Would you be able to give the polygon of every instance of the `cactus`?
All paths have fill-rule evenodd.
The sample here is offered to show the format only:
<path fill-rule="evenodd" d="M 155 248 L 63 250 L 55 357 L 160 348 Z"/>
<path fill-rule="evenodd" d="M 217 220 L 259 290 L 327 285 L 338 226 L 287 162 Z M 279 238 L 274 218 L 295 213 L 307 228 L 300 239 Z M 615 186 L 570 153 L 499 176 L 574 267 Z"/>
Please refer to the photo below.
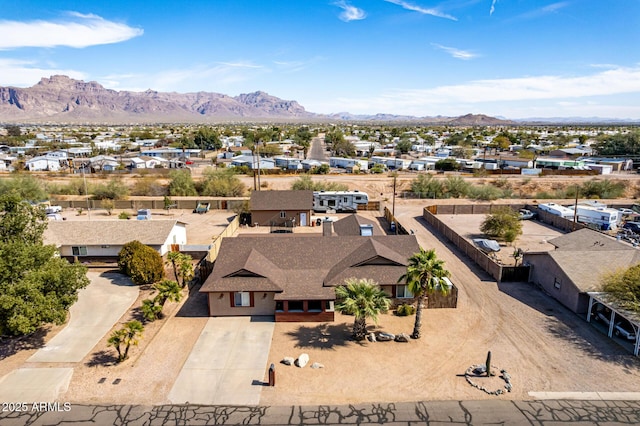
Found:
<path fill-rule="evenodd" d="M 491 360 L 491 351 L 488 351 L 488 352 L 485 365 L 486 371 L 487 376 L 491 376 L 491 364 L 490 366 Z"/>

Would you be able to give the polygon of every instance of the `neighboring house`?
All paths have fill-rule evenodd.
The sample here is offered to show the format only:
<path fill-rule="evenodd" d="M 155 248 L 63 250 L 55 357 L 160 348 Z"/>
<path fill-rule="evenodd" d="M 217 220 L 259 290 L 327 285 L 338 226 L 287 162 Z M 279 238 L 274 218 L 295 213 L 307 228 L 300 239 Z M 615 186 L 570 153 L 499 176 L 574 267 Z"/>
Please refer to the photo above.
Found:
<path fill-rule="evenodd" d="M 139 153 L 139 156 L 160 157 L 167 159 L 185 157 L 183 158 L 199 157 L 201 153 L 202 149 L 193 149 L 171 148 L 159 148 L 157 149 L 144 150 Z"/>
<path fill-rule="evenodd" d="M 140 157 L 137 157 L 145 162 L 145 167 L 143 167 L 149 169 L 156 168 L 168 168 L 169 166 L 169 160 L 166 159 L 161 157 L 160 157 L 138 156 Z"/>
<path fill-rule="evenodd" d="M 223 239 L 213 270 L 199 291 L 207 294 L 209 316 L 275 315 L 275 321 L 334 321 L 335 286 L 342 285 L 347 278 L 372 279 L 393 297 L 409 297 L 406 286 L 398 283 L 399 278 L 406 272 L 408 258 L 420 249 L 414 235 L 365 237 L 357 236 L 335 237 L 303 236 L 294 237 L 268 236 L 244 236 Z"/>
<path fill-rule="evenodd" d="M 640 263 L 640 251 L 629 245 L 599 232 L 585 228 L 547 241 L 557 247 L 552 252 L 524 253 L 523 263 L 531 264 L 530 281 L 540 286 L 549 294 L 575 313 L 582 314 L 587 312 L 589 305 L 589 297 L 587 292 L 599 291 L 602 277 L 607 274 L 621 268 L 625 269 Z"/>
<path fill-rule="evenodd" d="M 123 245 L 131 241 L 136 240 L 155 249 L 160 255 L 164 256 L 170 251 L 172 245 L 185 245 L 187 241 L 185 223 L 173 220 L 149 220 L 145 221 L 129 220 L 99 220 L 95 221 L 50 221 L 44 235 L 45 244 L 52 244 L 58 247 L 61 256 L 67 258 L 77 257 L 81 261 L 85 258 L 96 258 L 111 259 L 116 258 Z"/>
<path fill-rule="evenodd" d="M 25 167 L 30 171 L 60 171 L 60 160 L 56 158 L 52 158 L 45 156 L 40 156 L 29 159 L 25 163 Z"/>
<path fill-rule="evenodd" d="M 106 171 L 112 171 L 117 169 L 120 164 L 117 159 L 111 156 L 101 155 L 89 158 L 90 167 L 93 172 Z"/>
<path fill-rule="evenodd" d="M 309 226 L 313 207 L 313 191 L 308 191 L 284 190 L 282 191 L 252 191 L 250 199 L 250 206 L 252 222 L 261 226 L 283 226 L 287 227 L 304 226 Z"/>
<path fill-rule="evenodd" d="M 275 160 L 271 158 L 265 158 L 259 157 L 251 155 L 240 155 L 232 158 L 231 165 L 237 167 L 246 166 L 253 170 L 255 170 L 259 168 L 263 170 L 272 169 L 276 168 Z"/>

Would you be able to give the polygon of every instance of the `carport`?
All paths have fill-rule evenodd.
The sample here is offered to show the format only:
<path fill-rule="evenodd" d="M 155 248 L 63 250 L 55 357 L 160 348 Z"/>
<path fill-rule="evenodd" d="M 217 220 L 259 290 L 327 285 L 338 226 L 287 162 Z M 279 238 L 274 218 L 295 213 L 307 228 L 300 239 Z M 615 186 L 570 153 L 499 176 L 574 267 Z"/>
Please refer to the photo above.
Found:
<path fill-rule="evenodd" d="M 624 319 L 630 324 L 635 336 L 633 347 L 634 356 L 638 356 L 640 349 L 640 340 L 638 336 L 640 328 L 640 316 L 636 313 L 623 308 L 610 293 L 600 292 L 588 292 L 589 300 L 589 306 L 587 312 L 587 322 L 591 322 L 591 318 L 595 318 L 598 313 L 596 308 L 600 305 L 607 309 L 608 330 L 607 334 L 609 338 L 613 337 L 616 326 L 620 319 Z"/>

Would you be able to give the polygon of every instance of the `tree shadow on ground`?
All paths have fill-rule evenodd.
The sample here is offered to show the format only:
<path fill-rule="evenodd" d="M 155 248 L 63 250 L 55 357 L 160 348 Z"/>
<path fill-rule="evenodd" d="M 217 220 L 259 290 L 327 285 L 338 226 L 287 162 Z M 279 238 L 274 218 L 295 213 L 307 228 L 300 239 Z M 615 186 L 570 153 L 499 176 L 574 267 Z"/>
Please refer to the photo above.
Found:
<path fill-rule="evenodd" d="M 566 341 L 583 352 L 586 356 L 616 364 L 624 368 L 629 374 L 633 371 L 640 372 L 640 359 L 634 356 L 615 340 L 609 338 L 593 325 L 587 322 L 584 317 L 576 314 L 532 284 L 524 282 L 502 282 L 497 285 L 500 291 L 545 315 L 544 325 L 548 333 L 559 339 Z"/>
<path fill-rule="evenodd" d="M 118 364 L 118 358 L 112 351 L 102 350 L 101 351 L 95 352 L 91 358 L 86 364 L 86 365 L 90 367 L 107 366 L 113 366 Z"/>
<path fill-rule="evenodd" d="M 352 343 L 362 344 L 362 342 L 354 341 L 351 336 L 351 328 L 346 324 L 336 324 L 322 323 L 312 326 L 301 325 L 295 330 L 287 332 L 287 335 L 296 339 L 295 348 L 313 348 L 325 350 L 332 350 L 338 347 L 345 347 Z"/>
<path fill-rule="evenodd" d="M 45 338 L 50 329 L 50 325 L 39 329 L 35 332 L 26 336 L 19 336 L 15 337 L 11 336 L 0 336 L 0 360 L 4 359 L 24 350 L 36 350 L 42 348 L 45 343 Z"/>
<path fill-rule="evenodd" d="M 207 300 L 207 293 L 200 293 L 201 284 L 197 284 L 189 287 L 189 292 L 187 296 L 187 299 L 176 314 L 176 317 L 207 317 L 209 316 Z"/>

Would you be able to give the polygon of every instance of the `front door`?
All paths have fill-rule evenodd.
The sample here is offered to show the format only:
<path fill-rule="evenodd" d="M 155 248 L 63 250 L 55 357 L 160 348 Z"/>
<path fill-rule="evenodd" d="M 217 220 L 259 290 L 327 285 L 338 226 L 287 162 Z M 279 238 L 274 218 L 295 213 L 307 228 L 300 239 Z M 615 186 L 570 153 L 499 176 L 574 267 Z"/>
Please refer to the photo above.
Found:
<path fill-rule="evenodd" d="M 300 215 L 300 226 L 307 226 L 307 213 L 305 212 L 301 212 Z"/>

